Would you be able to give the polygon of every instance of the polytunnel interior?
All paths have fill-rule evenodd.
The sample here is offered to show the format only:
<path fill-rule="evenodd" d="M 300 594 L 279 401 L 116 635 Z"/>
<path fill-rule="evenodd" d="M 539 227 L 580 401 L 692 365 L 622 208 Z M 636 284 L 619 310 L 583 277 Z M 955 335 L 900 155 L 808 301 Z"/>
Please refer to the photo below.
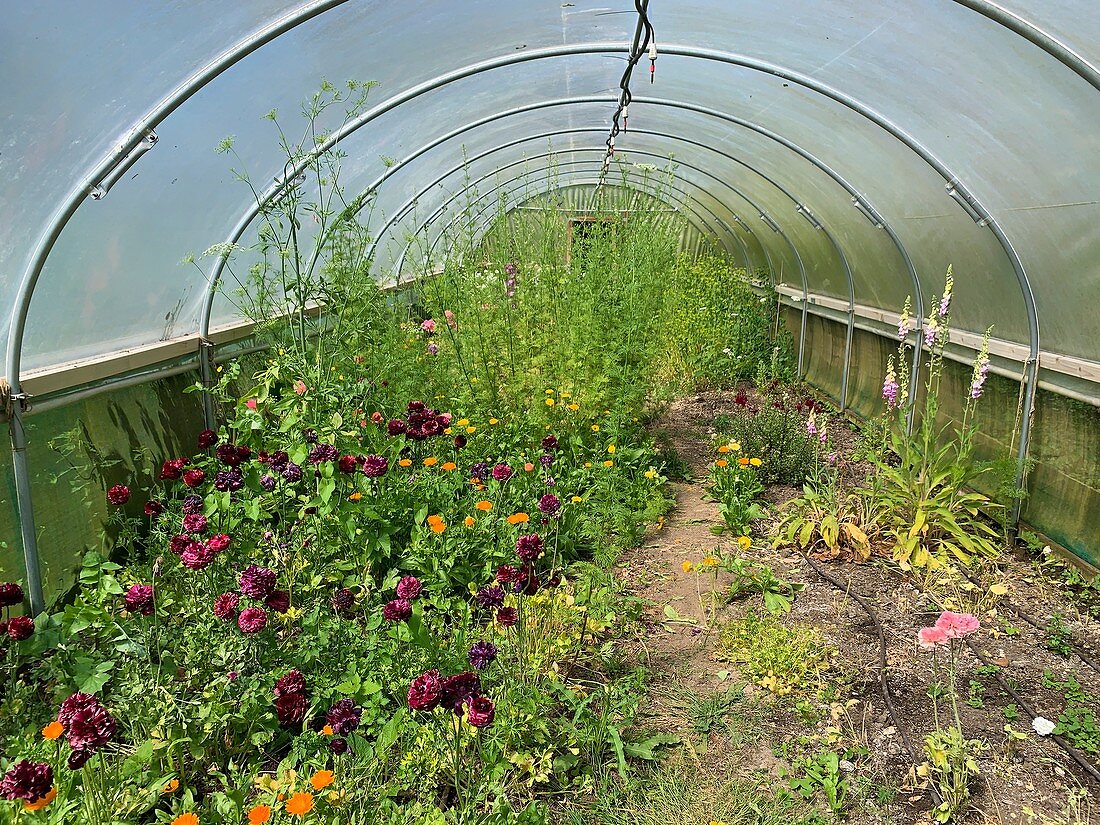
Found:
<path fill-rule="evenodd" d="M 44 482 L 49 462 L 41 444 L 61 422 L 129 419 L 118 405 L 129 404 L 140 429 L 170 443 L 174 415 L 163 407 L 165 371 L 198 370 L 204 341 L 224 350 L 249 331 L 218 282 L 228 277 L 214 245 L 255 241 L 254 198 L 233 171 L 246 171 L 259 191 L 278 191 L 292 176 L 264 114 L 293 117 L 323 79 L 376 81 L 361 114 L 349 122 L 321 120 L 345 158 L 341 184 L 370 198 L 375 277 L 383 282 L 420 273 L 456 229 L 486 232 L 501 202 L 509 208 L 556 190 L 581 194 L 599 185 L 606 140 L 639 15 L 630 3 L 430 2 L 219 2 L 75 4 L 49 0 L 10 9 L 0 37 L 4 196 L 0 202 L 1 300 L 13 457 L 6 465 L 5 533 L 32 544 L 66 521 L 58 491 Z M 659 55 L 651 83 L 646 58 L 635 68 L 628 124 L 617 136 L 612 176 L 645 192 L 648 186 L 781 299 L 803 374 L 842 407 L 872 417 L 898 313 L 908 295 L 920 317 L 951 266 L 955 275 L 954 352 L 964 372 L 989 326 L 1000 404 L 986 414 L 989 446 L 1017 455 L 1027 492 L 1022 518 L 1086 560 L 1098 560 L 1100 490 L 1100 363 L 1096 350 L 1100 230 L 1100 15 L 1074 0 L 928 0 L 916 14 L 908 1 L 655 2 L 646 3 Z M 12 541 L 0 562 L 21 570 L 24 552 Z M 471 198 L 483 220 L 456 225 Z M 214 149 L 232 135 L 231 157 Z"/>

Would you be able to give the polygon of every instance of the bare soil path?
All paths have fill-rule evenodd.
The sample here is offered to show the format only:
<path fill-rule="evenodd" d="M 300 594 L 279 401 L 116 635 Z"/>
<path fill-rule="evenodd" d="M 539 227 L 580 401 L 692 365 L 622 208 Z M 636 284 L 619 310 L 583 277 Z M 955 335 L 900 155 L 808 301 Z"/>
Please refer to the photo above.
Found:
<path fill-rule="evenodd" d="M 805 584 L 782 624 L 815 627 L 832 652 L 839 694 L 835 702 L 773 695 L 716 655 L 722 625 L 764 608 L 758 597 L 710 607 L 704 598 L 712 588 L 721 594 L 732 580 L 726 573 L 704 578 L 682 569 L 684 561 L 697 563 L 717 549 L 726 554 L 739 554 L 735 537 L 711 532 L 721 521 L 717 506 L 706 497 L 703 483 L 712 454 L 714 416 L 732 406 L 733 393 L 705 393 L 675 401 L 656 427 L 690 469 L 690 478 L 671 484 L 676 504 L 662 526 L 620 560 L 615 570 L 630 594 L 644 601 L 643 632 L 628 651 L 649 669 L 649 686 L 636 727 L 679 735 L 684 744 L 671 759 L 689 761 L 701 777 L 714 776 L 716 786 L 734 776 L 770 795 L 786 785 L 799 757 L 813 751 L 850 749 L 853 755 L 841 765 L 850 788 L 847 821 L 857 823 L 928 823 L 933 794 L 913 774 L 909 746 L 920 755 L 924 736 L 934 728 L 928 686 L 934 679 L 930 656 L 915 645 L 916 629 L 933 621 L 939 609 L 920 588 L 878 565 L 829 562 L 828 571 L 874 605 L 887 639 L 888 678 L 898 707 L 899 726 L 888 716 L 879 687 L 878 629 L 852 599 L 817 576 L 797 553 L 769 550 L 765 524 L 758 525 L 756 543 L 745 555 L 772 568 L 780 577 Z M 958 675 L 965 733 L 989 742 L 968 810 L 957 822 L 1088 823 L 1088 811 L 1071 805 L 1073 792 L 1086 787 L 1094 799 L 1100 788 L 1051 741 L 1031 732 L 1031 719 L 1017 707 L 977 659 L 968 656 Z M 1049 650 L 1042 630 L 994 611 L 984 616 L 979 645 L 986 656 L 1001 663 L 1020 693 L 1046 718 L 1057 719 L 1067 701 L 1048 681 L 1075 677 L 1092 697 L 1100 696 L 1100 677 L 1075 655 L 1061 656 Z M 1042 581 L 1027 560 L 1006 559 L 999 572 L 1021 604 L 1046 623 L 1057 612 L 1083 643 L 1096 645 L 1096 623 Z M 773 505 L 783 503 L 798 491 L 774 486 L 764 496 Z M 715 718 L 715 697 L 731 697 L 722 712 Z M 1005 725 L 1028 735 L 1014 740 Z M 825 812 L 820 797 L 811 802 Z"/>

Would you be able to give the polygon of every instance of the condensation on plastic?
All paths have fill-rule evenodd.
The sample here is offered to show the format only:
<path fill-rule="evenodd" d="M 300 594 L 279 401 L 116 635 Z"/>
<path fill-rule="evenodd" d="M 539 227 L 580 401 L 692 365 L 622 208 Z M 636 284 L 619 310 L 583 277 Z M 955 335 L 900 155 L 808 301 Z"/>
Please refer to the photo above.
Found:
<path fill-rule="evenodd" d="M 478 61 L 560 44 L 630 40 L 636 18 L 630 3 L 433 2 L 346 3 L 298 27 L 241 61 L 176 111 L 158 129 L 160 140 L 102 201 L 83 204 L 50 257 L 30 306 L 24 370 L 195 332 L 210 259 L 197 268 L 178 261 L 221 241 L 249 203 L 249 193 L 229 170 L 238 164 L 264 185 L 284 168 L 265 112 L 276 108 L 289 131 L 300 128 L 295 112 L 321 80 L 379 80 L 372 104 L 434 77 Z M 954 171 L 1000 222 L 1019 254 L 1034 287 L 1043 349 L 1095 359 L 1100 230 L 1100 112 L 1094 88 L 1034 44 L 957 2 L 934 0 L 916 14 L 908 1 L 658 2 L 650 5 L 659 45 L 714 49 L 780 65 L 846 93 L 898 125 Z M 9 8 L 0 34 L 2 183 L 0 203 L 0 302 L 9 307 L 34 242 L 70 187 L 153 103 L 235 41 L 288 11 L 286 3 L 251 1 L 77 4 L 49 0 Z M 939 292 L 948 263 L 956 268 L 956 325 L 1026 344 L 1026 310 L 1010 263 L 989 229 L 977 225 L 945 192 L 942 178 L 907 147 L 865 117 L 814 91 L 756 70 L 663 53 L 651 86 L 644 61 L 636 75 L 634 94 L 714 107 L 783 135 L 830 166 L 862 192 L 891 224 L 912 258 L 926 296 Z M 554 58 L 497 69 L 440 88 L 386 114 L 348 138 L 347 186 L 365 186 L 383 172 L 382 155 L 398 159 L 457 126 L 508 108 L 562 97 L 613 94 L 624 63 L 622 53 Z M 639 102 L 631 107 L 630 126 L 681 135 L 736 155 L 791 191 L 833 233 L 849 260 L 857 302 L 894 309 L 913 288 L 894 246 L 854 209 L 846 192 L 792 151 L 746 129 L 703 115 Z M 712 151 L 627 132 L 617 142 L 622 154 L 643 148 L 703 168 L 761 204 L 799 247 L 810 289 L 846 299 L 847 284 L 831 244 L 765 179 Z M 372 221 L 380 223 L 419 189 L 463 159 L 518 137 L 559 129 L 607 127 L 612 103 L 560 107 L 505 118 L 449 141 L 395 173 L 379 193 Z M 728 223 L 735 212 L 751 224 L 755 240 L 734 226 L 750 249 L 767 244 L 779 281 L 801 287 L 794 254 L 737 195 L 705 176 L 680 168 L 681 184 Z M 1002 4 L 1100 65 L 1100 15 L 1090 5 L 1068 0 L 1017 0 Z M 414 212 L 421 219 L 463 188 L 461 172 L 442 190 L 428 194 Z M 470 165 L 480 173 L 538 150 L 519 145 Z M 411 222 L 402 220 L 380 247 L 380 271 Z M 225 135 L 235 135 L 239 161 L 212 151 Z M 554 145 L 600 145 L 595 134 L 570 136 Z M 218 300 L 216 320 L 235 313 L 229 300 Z"/>

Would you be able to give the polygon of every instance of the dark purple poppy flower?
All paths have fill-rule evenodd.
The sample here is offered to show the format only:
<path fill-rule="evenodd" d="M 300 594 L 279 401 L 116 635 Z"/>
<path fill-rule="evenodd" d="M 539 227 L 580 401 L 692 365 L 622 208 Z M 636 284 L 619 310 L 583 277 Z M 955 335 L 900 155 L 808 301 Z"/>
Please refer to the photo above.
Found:
<path fill-rule="evenodd" d="M 153 586 L 138 583 L 131 586 L 125 595 L 124 600 L 127 609 L 132 613 L 148 616 L 154 613 L 155 607 Z"/>
<path fill-rule="evenodd" d="M 468 655 L 471 666 L 478 670 L 485 670 L 494 660 L 498 652 L 496 647 L 493 643 L 486 641 L 479 641 L 470 648 Z"/>
<path fill-rule="evenodd" d="M 21 760 L 10 767 L 0 782 L 0 798 L 11 801 L 22 800 L 27 804 L 34 803 L 48 795 L 53 787 L 53 770 L 49 764 Z"/>
<path fill-rule="evenodd" d="M 391 601 L 384 605 L 382 611 L 383 618 L 387 621 L 394 622 L 402 622 L 407 620 L 411 617 L 412 611 L 411 603 L 405 599 L 398 598 Z"/>

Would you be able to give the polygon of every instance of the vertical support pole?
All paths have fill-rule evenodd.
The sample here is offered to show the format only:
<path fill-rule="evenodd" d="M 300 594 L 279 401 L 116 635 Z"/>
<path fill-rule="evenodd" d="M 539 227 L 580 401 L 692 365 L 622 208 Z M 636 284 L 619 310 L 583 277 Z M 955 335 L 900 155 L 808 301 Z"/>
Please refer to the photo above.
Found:
<path fill-rule="evenodd" d="M 854 301 L 849 304 L 847 324 L 841 389 L 840 396 L 840 411 L 845 412 L 847 408 L 847 402 L 850 372 L 851 358 L 854 330 Z"/>
<path fill-rule="evenodd" d="M 24 406 L 28 397 L 21 393 L 12 396 L 9 407 L 9 427 L 12 446 L 13 472 L 16 488 L 17 509 L 20 526 L 25 566 L 25 580 L 32 613 L 35 617 L 45 609 L 45 605 L 39 558 L 29 471 L 26 456 L 27 443 L 23 423 Z"/>
<path fill-rule="evenodd" d="M 1028 359 L 1025 365 L 1023 380 L 1027 383 L 1021 422 L 1017 459 L 1017 473 L 1015 481 L 1016 487 L 1021 493 L 1026 490 L 1026 473 L 1030 442 L 1030 432 L 1035 409 L 1039 364 L 1039 357 Z M 1014 530 L 1018 528 L 1023 504 L 1023 495 L 1015 498 L 1011 516 L 1011 523 Z"/>
<path fill-rule="evenodd" d="M 204 388 L 203 397 L 203 406 L 204 424 L 207 429 L 215 429 L 216 423 L 213 398 L 210 391 L 214 384 L 214 355 L 215 345 L 211 341 L 204 339 L 199 344 L 199 356 L 201 380 Z"/>

